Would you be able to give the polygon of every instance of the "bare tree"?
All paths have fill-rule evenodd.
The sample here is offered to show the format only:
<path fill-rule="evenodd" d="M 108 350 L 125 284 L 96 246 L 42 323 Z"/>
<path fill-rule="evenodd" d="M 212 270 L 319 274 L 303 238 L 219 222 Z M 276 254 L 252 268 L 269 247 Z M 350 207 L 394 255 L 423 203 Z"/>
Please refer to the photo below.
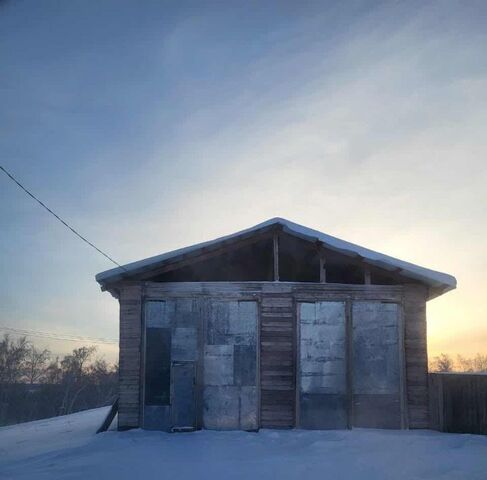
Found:
<path fill-rule="evenodd" d="M 51 358 L 49 351 L 36 348 L 24 338 L 14 340 L 6 334 L 0 341 L 0 426 L 44 418 L 109 404 L 116 398 L 118 387 L 118 368 L 101 359 L 92 360 L 96 347 L 83 347 L 75 349 L 69 354 L 62 357 Z M 32 389 L 31 385 L 36 383 L 42 384 Z"/>
<path fill-rule="evenodd" d="M 92 346 L 90 347 L 82 347 L 73 350 L 72 354 L 65 356 L 61 362 L 61 368 L 63 373 L 62 380 L 64 387 L 64 395 L 60 410 L 60 414 L 67 414 L 72 412 L 76 401 L 81 392 L 89 385 L 89 380 L 86 369 L 87 364 L 97 348 Z"/>
<path fill-rule="evenodd" d="M 59 357 L 55 357 L 49 364 L 46 368 L 44 378 L 45 376 L 45 382 L 49 384 L 57 384 L 61 383 L 62 379 L 62 371 L 59 360 Z"/>
<path fill-rule="evenodd" d="M 483 355 L 479 353 L 474 357 L 472 361 L 473 365 L 473 371 L 478 372 L 487 372 L 487 355 Z"/>
<path fill-rule="evenodd" d="M 464 357 L 458 353 L 457 358 L 457 367 L 460 372 L 472 372 L 474 369 L 472 359 Z"/>
<path fill-rule="evenodd" d="M 26 358 L 30 346 L 25 337 L 22 337 L 13 342 L 8 334 L 5 334 L 0 344 L 0 383 L 12 384 L 19 382 L 22 376 Z"/>
<path fill-rule="evenodd" d="M 89 374 L 91 382 L 96 388 L 96 399 L 97 403 L 102 404 L 112 403 L 117 394 L 118 384 L 117 377 L 118 379 L 118 365 L 111 366 L 103 359 L 98 358 L 90 365 Z"/>
<path fill-rule="evenodd" d="M 487 372 L 487 355 L 483 355 L 478 352 L 475 357 L 471 358 L 467 358 L 460 355 L 457 356 L 457 362 L 458 370 L 462 372 Z"/>
<path fill-rule="evenodd" d="M 46 366 L 51 354 L 49 350 L 46 349 L 42 350 L 38 350 L 34 345 L 30 345 L 28 350 L 26 356 L 24 364 L 24 374 L 27 382 L 31 384 L 37 383 L 40 380 L 46 375 Z"/>
<path fill-rule="evenodd" d="M 96 350 L 96 346 L 91 346 L 89 347 L 81 347 L 73 350 L 71 354 L 65 356 L 61 362 L 61 367 L 65 375 L 70 375 L 76 378 L 79 378 L 83 376 L 86 365 Z"/>
<path fill-rule="evenodd" d="M 432 363 L 432 370 L 436 372 L 452 372 L 454 369 L 454 363 L 452 359 L 449 355 L 441 353 L 439 356 L 435 357 Z"/>

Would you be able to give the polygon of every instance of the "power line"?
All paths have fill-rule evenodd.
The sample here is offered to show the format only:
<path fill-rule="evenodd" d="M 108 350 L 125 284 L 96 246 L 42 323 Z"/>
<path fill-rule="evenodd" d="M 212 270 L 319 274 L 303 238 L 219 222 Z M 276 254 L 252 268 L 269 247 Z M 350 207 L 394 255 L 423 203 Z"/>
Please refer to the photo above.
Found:
<path fill-rule="evenodd" d="M 85 337 L 76 335 L 64 334 L 57 334 L 53 332 L 49 332 L 26 329 L 21 329 L 0 325 L 0 331 L 5 331 L 11 333 L 15 335 L 28 336 L 58 340 L 78 342 L 88 342 L 100 344 L 118 344 L 117 340 L 102 338 Z"/>
<path fill-rule="evenodd" d="M 10 173 L 2 166 L 0 164 L 0 169 L 15 183 L 28 195 L 38 203 L 73 233 L 83 241 L 89 245 L 101 254 L 110 261 L 123 270 L 126 271 L 126 269 L 107 254 L 97 247 L 83 236 L 79 233 L 58 215 L 54 212 L 48 207 L 25 187 Z"/>

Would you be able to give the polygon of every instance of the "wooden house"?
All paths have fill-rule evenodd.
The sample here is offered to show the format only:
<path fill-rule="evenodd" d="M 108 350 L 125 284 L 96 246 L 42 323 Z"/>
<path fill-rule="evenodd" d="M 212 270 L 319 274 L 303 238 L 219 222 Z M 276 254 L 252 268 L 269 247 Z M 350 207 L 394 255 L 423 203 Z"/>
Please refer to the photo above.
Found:
<path fill-rule="evenodd" d="M 214 240 L 136 262 L 98 274 L 96 278 L 103 290 L 109 291 L 120 302 L 120 344 L 119 429 L 138 427 L 174 431 L 205 428 L 254 430 L 265 428 L 343 429 L 357 427 L 392 428 L 428 428 L 428 396 L 426 318 L 426 301 L 455 288 L 456 278 L 378 253 L 280 218 L 274 218 L 251 228 Z"/>

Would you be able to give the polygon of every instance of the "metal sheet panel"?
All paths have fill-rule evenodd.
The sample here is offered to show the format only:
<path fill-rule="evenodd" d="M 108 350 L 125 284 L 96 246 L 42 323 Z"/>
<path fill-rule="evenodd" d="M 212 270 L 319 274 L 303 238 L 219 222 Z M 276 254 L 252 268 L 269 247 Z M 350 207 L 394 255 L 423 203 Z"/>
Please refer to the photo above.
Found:
<path fill-rule="evenodd" d="M 394 394 L 390 395 L 379 394 L 363 395 L 354 395 L 353 422 L 354 427 L 368 428 L 399 429 L 401 424 L 400 405 L 399 395 Z"/>
<path fill-rule="evenodd" d="M 198 302 L 196 299 L 188 298 L 182 298 L 175 300 L 175 321 L 173 324 L 174 327 L 179 328 L 196 328 L 200 317 L 198 310 Z"/>
<path fill-rule="evenodd" d="M 343 428 L 347 427 L 346 366 L 346 318 L 344 302 L 318 302 L 314 303 L 300 303 L 299 382 L 299 424 L 302 428 L 317 429 L 328 429 Z"/>
<path fill-rule="evenodd" d="M 234 381 L 234 370 L 233 345 L 206 345 L 204 353 L 204 384 L 207 386 L 211 385 L 216 386 L 233 385 Z"/>
<path fill-rule="evenodd" d="M 256 386 L 256 346 L 240 345 L 234 345 L 234 381 L 235 385 L 246 386 Z"/>
<path fill-rule="evenodd" d="M 299 304 L 300 312 L 300 320 L 303 324 L 304 323 L 314 322 L 316 317 L 316 304 L 314 303 L 301 303 Z"/>
<path fill-rule="evenodd" d="M 175 361 L 195 361 L 198 355 L 197 348 L 197 328 L 178 327 L 173 329 L 172 344 L 171 346 L 172 350 L 171 360 Z"/>
<path fill-rule="evenodd" d="M 347 399 L 346 395 L 316 394 L 301 393 L 300 398 L 300 427 L 307 429 L 340 429 L 347 428 Z"/>
<path fill-rule="evenodd" d="M 144 306 L 145 318 L 145 322 L 146 328 L 166 328 L 170 327 L 170 321 L 166 315 L 166 302 L 162 301 L 147 301 Z"/>
<path fill-rule="evenodd" d="M 227 343 L 226 335 L 228 334 L 229 326 L 230 302 L 221 302 L 213 301 L 210 306 L 210 310 L 206 328 L 206 341 L 207 345 L 223 345 Z"/>
<path fill-rule="evenodd" d="M 203 419 L 204 427 L 208 429 L 226 430 L 239 428 L 239 403 L 240 388 L 232 386 L 206 386 L 204 389 L 204 398 Z"/>
<path fill-rule="evenodd" d="M 353 425 L 357 427 L 384 428 L 400 428 L 401 424 L 400 389 L 400 371 L 399 332 L 398 328 L 399 312 L 397 304 L 376 302 L 354 302 L 352 308 L 353 332 Z"/>
<path fill-rule="evenodd" d="M 206 345 L 204 349 L 204 370 L 203 375 L 204 391 L 203 395 L 204 401 L 203 422 L 206 428 L 223 429 L 240 429 L 252 430 L 258 428 L 257 356 L 256 344 L 258 318 L 257 301 L 214 301 L 210 302 L 209 314 L 206 325 Z"/>
<path fill-rule="evenodd" d="M 179 428 L 194 428 L 196 424 L 196 417 L 195 394 L 194 388 L 195 384 L 195 367 L 194 362 L 174 362 L 172 368 L 172 427 Z"/>
<path fill-rule="evenodd" d="M 253 301 L 228 301 L 224 302 L 214 301 L 211 304 L 210 313 L 206 328 L 207 334 L 207 345 L 256 345 L 257 329 L 257 304 Z"/>
<path fill-rule="evenodd" d="M 146 334 L 145 339 L 145 407 L 143 424 L 150 428 L 167 430 L 173 426 L 171 420 L 179 427 L 189 427 L 188 422 L 196 425 L 197 409 L 200 413 L 202 408 L 201 389 L 203 381 L 202 367 L 204 354 L 200 332 L 202 331 L 205 300 L 196 298 L 174 298 L 161 301 L 156 300 L 145 302 L 145 313 Z M 163 409 L 156 409 L 151 406 L 168 405 Z M 191 367 L 184 367 L 185 362 L 191 362 Z M 229 362 L 233 364 L 233 355 Z M 198 376 L 198 385 L 196 385 L 196 376 Z"/>
<path fill-rule="evenodd" d="M 300 391 L 309 394 L 346 394 L 346 339 L 345 306 L 344 302 L 318 302 L 314 304 L 301 304 L 300 327 Z"/>
<path fill-rule="evenodd" d="M 398 305 L 394 304 L 375 302 L 354 302 L 352 311 L 353 319 L 353 386 L 354 394 L 392 394 L 399 393 L 399 367 Z"/>
<path fill-rule="evenodd" d="M 229 308 L 228 329 L 227 334 L 232 338 L 226 339 L 235 345 L 256 345 L 257 321 L 257 306 L 256 302 L 250 301 L 246 301 L 242 302 L 229 302 Z"/>
<path fill-rule="evenodd" d="M 245 430 L 254 430 L 258 429 L 258 391 L 256 386 L 242 386 L 240 390 L 240 429 Z"/>
<path fill-rule="evenodd" d="M 160 406 L 144 405 L 144 413 L 143 426 L 145 429 L 154 430 L 170 431 L 171 427 L 171 407 L 168 405 L 164 406 Z"/>
<path fill-rule="evenodd" d="M 165 310 L 165 312 L 168 324 L 172 326 L 176 325 L 176 312 L 177 300 L 173 299 L 168 299 L 164 302 L 166 303 Z"/>

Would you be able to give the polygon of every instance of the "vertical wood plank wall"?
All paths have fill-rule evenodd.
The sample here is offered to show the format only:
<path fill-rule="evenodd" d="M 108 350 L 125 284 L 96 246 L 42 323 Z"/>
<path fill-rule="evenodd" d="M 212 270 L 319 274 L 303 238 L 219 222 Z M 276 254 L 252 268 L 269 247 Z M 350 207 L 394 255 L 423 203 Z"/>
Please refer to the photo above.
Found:
<path fill-rule="evenodd" d="M 396 302 L 402 304 L 405 329 L 404 333 L 406 378 L 407 414 L 409 421 L 409 428 L 428 428 L 428 388 L 426 326 L 426 299 L 427 291 L 425 287 L 413 285 L 397 286 L 357 285 L 278 283 L 274 285 L 259 282 L 239 283 L 235 282 L 169 283 L 155 283 L 147 282 L 140 285 L 123 286 L 120 290 L 120 355 L 119 410 L 118 425 L 120 430 L 140 426 L 141 368 L 141 337 L 142 289 L 144 289 L 144 297 L 155 299 L 183 296 L 230 298 L 252 300 L 275 296 L 279 292 L 289 294 L 295 301 L 341 300 L 349 302 L 356 300 L 379 300 Z M 276 291 L 268 292 L 270 285 Z"/>
<path fill-rule="evenodd" d="M 428 410 L 428 368 L 427 345 L 426 316 L 426 303 L 427 289 L 421 286 L 413 285 L 404 285 L 403 309 L 405 330 L 405 336 L 404 340 L 405 346 L 406 374 L 406 388 L 408 412 L 409 428 L 428 428 L 429 419 Z"/>
<path fill-rule="evenodd" d="M 263 297 L 261 305 L 260 356 L 260 387 L 261 391 L 260 424 L 263 428 L 291 428 L 295 426 L 295 374 L 295 339 L 296 317 L 295 307 L 292 296 L 268 296 Z"/>
<path fill-rule="evenodd" d="M 430 428 L 444 432 L 459 433 L 470 433 L 487 435 L 487 373 L 430 373 L 429 378 L 430 410 Z"/>
<path fill-rule="evenodd" d="M 121 289 L 119 298 L 120 306 L 120 329 L 119 378 L 119 395 L 118 428 L 122 430 L 140 426 L 139 414 L 140 406 L 140 391 L 141 379 L 140 375 L 141 357 L 141 334 L 142 290 L 141 286 L 129 286 Z"/>

